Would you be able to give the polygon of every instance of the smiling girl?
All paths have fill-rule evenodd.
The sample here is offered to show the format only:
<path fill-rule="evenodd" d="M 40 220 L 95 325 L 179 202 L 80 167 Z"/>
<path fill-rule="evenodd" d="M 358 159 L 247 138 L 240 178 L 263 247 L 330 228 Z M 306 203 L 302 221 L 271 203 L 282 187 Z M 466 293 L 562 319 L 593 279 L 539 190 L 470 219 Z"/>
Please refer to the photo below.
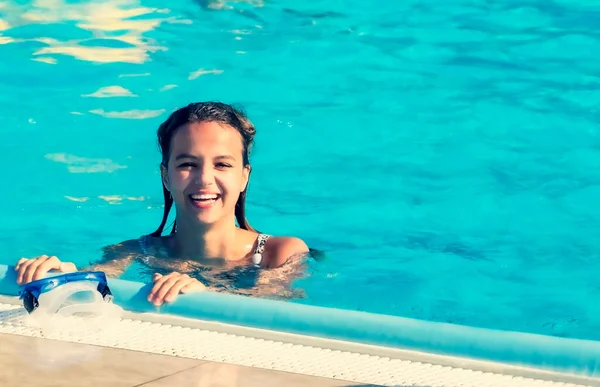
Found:
<path fill-rule="evenodd" d="M 251 171 L 249 156 L 256 132 L 254 127 L 243 113 L 229 105 L 217 102 L 201 102 L 188 105 L 173 112 L 158 130 L 158 141 L 162 155 L 161 172 L 165 205 L 162 221 L 157 230 L 138 239 L 128 240 L 105 248 L 102 261 L 93 266 L 92 270 L 102 270 L 112 276 L 119 276 L 135 259 L 156 270 L 152 278 L 154 285 L 147 298 L 156 305 L 175 300 L 177 294 L 208 289 L 220 290 L 214 285 L 224 278 L 239 277 L 240 273 L 262 269 L 272 269 L 292 266 L 309 251 L 307 245 L 297 237 L 272 236 L 258 232 L 250 226 L 245 216 L 245 199 Z M 44 255 L 33 259 L 21 258 L 16 265 L 17 281 L 22 284 L 41 278 L 49 271 L 70 272 L 78 270 L 72 262 L 62 262 L 55 256 Z M 176 213 L 175 223 L 169 236 L 162 235 L 170 210 L 174 205 Z M 269 275 L 265 274 L 262 281 L 268 281 Z M 285 272 L 276 275 L 286 277 Z"/>

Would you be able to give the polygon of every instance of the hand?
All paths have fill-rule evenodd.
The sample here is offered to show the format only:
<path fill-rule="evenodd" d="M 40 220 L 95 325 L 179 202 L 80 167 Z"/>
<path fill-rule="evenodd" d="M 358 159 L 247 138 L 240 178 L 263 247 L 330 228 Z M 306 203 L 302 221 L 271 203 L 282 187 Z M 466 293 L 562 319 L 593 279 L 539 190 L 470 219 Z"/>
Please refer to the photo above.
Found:
<path fill-rule="evenodd" d="M 48 271 L 55 270 L 65 273 L 77 271 L 76 266 L 70 262 L 62 262 L 55 256 L 42 255 L 33 259 L 22 258 L 18 261 L 15 267 L 15 271 L 17 272 L 17 284 L 23 284 L 43 278 Z"/>
<path fill-rule="evenodd" d="M 207 288 L 196 279 L 189 276 L 190 275 L 174 272 L 167 275 L 163 275 L 156 273 L 154 274 L 153 279 L 154 285 L 148 296 L 148 301 L 152 302 L 154 305 L 159 306 L 163 304 L 163 302 L 173 302 L 179 293 L 191 293 L 205 290 Z"/>

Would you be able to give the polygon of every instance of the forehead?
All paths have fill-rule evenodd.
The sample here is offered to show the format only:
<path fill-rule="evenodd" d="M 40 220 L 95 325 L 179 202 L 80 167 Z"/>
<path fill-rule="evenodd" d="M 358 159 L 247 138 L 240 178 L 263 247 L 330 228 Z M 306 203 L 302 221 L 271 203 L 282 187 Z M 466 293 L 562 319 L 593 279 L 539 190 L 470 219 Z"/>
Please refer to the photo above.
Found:
<path fill-rule="evenodd" d="M 189 123 L 179 128 L 176 132 L 171 143 L 171 155 L 176 157 L 178 153 L 184 152 L 199 155 L 221 154 L 228 153 L 234 156 L 242 152 L 243 148 L 242 138 L 239 132 L 235 129 L 227 125 L 216 122 L 202 122 L 198 123 Z"/>

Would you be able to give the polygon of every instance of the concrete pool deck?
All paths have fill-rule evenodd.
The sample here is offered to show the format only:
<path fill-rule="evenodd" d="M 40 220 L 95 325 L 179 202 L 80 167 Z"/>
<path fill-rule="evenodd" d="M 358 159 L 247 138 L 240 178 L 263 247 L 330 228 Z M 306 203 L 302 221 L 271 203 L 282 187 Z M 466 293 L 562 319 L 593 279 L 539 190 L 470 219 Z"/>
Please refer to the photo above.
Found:
<path fill-rule="evenodd" d="M 26 323 L 27 314 L 14 297 L 0 297 L 0 386 L 20 386 L 26 384 L 41 386 L 170 386 L 296 386 L 307 385 L 319 387 L 349 386 L 542 386 L 600 386 L 600 379 L 571 375 L 470 359 L 436 355 L 256 329 L 165 315 L 126 312 L 121 320 L 105 329 L 75 332 L 71 331 L 43 331 Z"/>
<path fill-rule="evenodd" d="M 155 387 L 254 387 L 275 386 L 298 387 L 303 386 L 326 387 L 343 387 L 360 386 L 356 384 L 338 380 L 249 367 L 133 351 L 114 348 L 96 347 L 91 345 L 8 334 L 0 334 L 0 387 L 20 387 L 25 385 L 70 387 L 91 386 L 132 387 L 136 386 Z M 70 354 L 75 354 L 77 359 L 60 361 L 52 358 L 51 353 L 61 353 L 64 359 Z"/>

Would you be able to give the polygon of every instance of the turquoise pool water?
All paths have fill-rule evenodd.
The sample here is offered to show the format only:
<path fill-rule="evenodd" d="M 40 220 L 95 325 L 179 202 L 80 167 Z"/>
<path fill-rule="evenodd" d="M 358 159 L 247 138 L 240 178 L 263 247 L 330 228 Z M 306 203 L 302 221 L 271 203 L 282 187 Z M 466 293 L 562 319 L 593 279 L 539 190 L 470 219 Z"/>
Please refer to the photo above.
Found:
<path fill-rule="evenodd" d="M 328 259 L 311 265 L 311 276 L 295 284 L 308 294 L 297 302 L 484 327 L 599 340 L 600 309 L 594 299 L 600 295 L 600 140 L 599 136 L 600 36 L 596 28 L 600 7 L 595 1 L 509 1 L 457 0 L 438 5 L 423 1 L 382 2 L 334 1 L 177 1 L 166 3 L 153 0 L 83 1 L 40 0 L 29 3 L 0 0 L 0 160 L 3 166 L 2 217 L 0 224 L 0 263 L 14 263 L 19 257 L 50 253 L 83 265 L 98 257 L 102 246 L 153 231 L 160 220 L 162 201 L 154 130 L 172 109 L 193 100 L 215 99 L 243 104 L 258 130 L 249 197 L 249 221 L 264 232 L 302 236 L 311 246 L 325 251 Z"/>

